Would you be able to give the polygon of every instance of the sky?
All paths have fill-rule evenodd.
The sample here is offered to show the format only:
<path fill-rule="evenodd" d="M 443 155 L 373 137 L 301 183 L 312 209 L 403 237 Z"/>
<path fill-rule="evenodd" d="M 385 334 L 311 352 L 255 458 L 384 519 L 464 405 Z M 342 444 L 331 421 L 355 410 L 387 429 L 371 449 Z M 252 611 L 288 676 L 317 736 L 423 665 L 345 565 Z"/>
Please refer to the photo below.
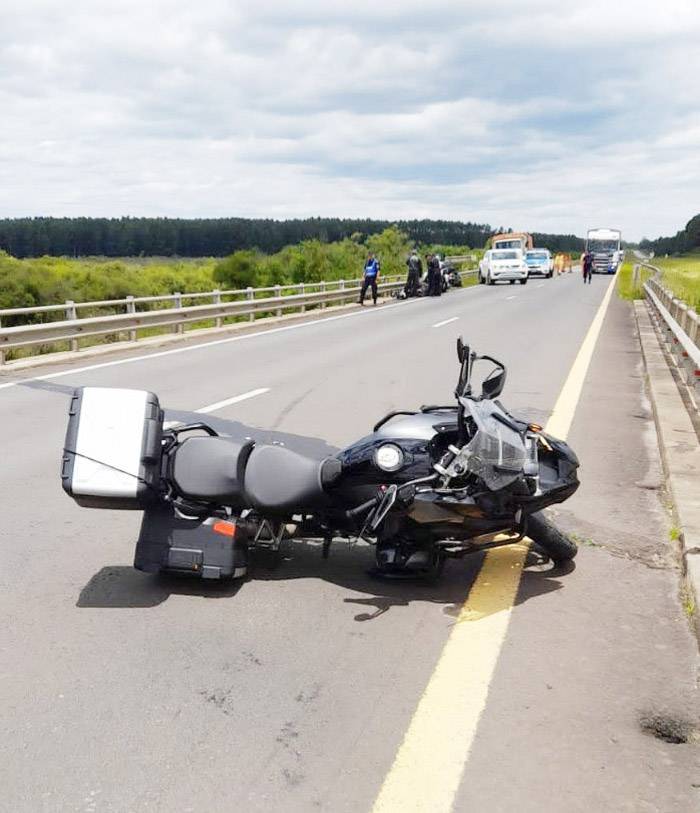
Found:
<path fill-rule="evenodd" d="M 40 216 L 304 217 L 449 218 L 533 231 L 583 234 L 590 227 L 620 227 L 628 240 L 673 234 L 700 210 L 700 2 L 696 0 L 526 0 L 433 0 L 355 0 L 351 3 L 290 0 L 149 0 L 0 0 L 0 217 Z"/>

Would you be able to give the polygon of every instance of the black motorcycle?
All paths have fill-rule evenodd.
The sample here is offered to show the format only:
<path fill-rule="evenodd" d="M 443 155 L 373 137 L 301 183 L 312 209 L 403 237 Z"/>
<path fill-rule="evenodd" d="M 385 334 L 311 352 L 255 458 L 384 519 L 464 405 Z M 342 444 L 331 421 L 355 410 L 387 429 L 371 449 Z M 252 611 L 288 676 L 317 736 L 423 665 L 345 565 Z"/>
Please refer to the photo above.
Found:
<path fill-rule="evenodd" d="M 222 436 L 204 422 L 163 428 L 163 413 L 154 394 L 140 391 L 88 387 L 77 390 L 72 401 L 61 474 L 64 488 L 80 505 L 103 508 L 128 508 L 145 510 L 134 565 L 147 572 L 187 572 L 214 579 L 246 575 L 250 550 L 277 551 L 289 537 L 321 541 L 324 557 L 336 540 L 363 541 L 376 547 L 376 572 L 384 576 L 438 576 L 446 559 L 521 541 L 526 534 L 555 564 L 574 558 L 577 546 L 541 513 L 546 506 L 566 500 L 576 491 L 578 460 L 568 445 L 546 434 L 539 425 L 512 417 L 497 399 L 506 381 L 506 367 L 491 357 L 478 355 L 458 340 L 459 373 L 455 405 L 426 405 L 415 411 L 394 411 L 382 418 L 368 435 L 336 454 L 320 459 L 281 444 Z M 477 395 L 471 382 L 476 369 L 488 368 Z"/>

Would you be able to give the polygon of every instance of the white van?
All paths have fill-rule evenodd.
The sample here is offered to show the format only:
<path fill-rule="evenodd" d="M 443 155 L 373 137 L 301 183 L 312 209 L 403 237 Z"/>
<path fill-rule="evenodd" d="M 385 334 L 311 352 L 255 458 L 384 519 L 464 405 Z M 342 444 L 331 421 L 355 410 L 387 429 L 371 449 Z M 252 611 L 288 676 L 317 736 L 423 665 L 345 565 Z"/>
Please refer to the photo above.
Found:
<path fill-rule="evenodd" d="M 525 285 L 528 278 L 528 268 L 524 258 L 523 250 L 518 248 L 509 249 L 490 249 L 486 251 L 479 265 L 479 283 L 492 285 L 499 281 L 507 281 L 513 284 L 516 280 Z"/>

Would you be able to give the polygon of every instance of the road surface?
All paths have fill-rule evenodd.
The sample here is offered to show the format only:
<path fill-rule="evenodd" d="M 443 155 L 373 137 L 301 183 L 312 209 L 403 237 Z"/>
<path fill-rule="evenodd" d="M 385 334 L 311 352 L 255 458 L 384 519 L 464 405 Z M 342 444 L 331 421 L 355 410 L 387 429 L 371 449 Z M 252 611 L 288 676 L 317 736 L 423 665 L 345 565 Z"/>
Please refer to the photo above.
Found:
<path fill-rule="evenodd" d="M 41 368 L 34 379 L 0 376 L 0 419 L 3 430 L 0 626 L 1 809 L 11 811 L 363 811 L 397 809 L 385 791 L 402 769 L 397 754 L 428 687 L 452 638 L 468 630 L 449 692 L 472 692 L 473 677 L 483 666 L 485 703 L 467 725 L 450 724 L 432 740 L 417 737 L 410 782 L 399 781 L 402 809 L 513 811 L 696 811 L 700 805 L 698 745 L 667 743 L 641 730 L 644 717 L 697 719 L 697 646 L 681 609 L 654 430 L 628 305 L 611 297 L 567 437 L 581 459 L 581 489 L 556 515 L 582 542 L 575 570 L 555 571 L 527 561 L 513 601 L 486 590 L 485 611 L 459 614 L 472 589 L 484 590 L 483 555 L 449 562 L 438 586 L 375 581 L 366 573 L 373 556 L 368 547 L 336 545 L 326 562 L 316 546 L 294 543 L 277 569 L 256 568 L 252 578 L 234 587 L 144 575 L 131 569 L 139 514 L 80 509 L 61 491 L 58 474 L 68 399 L 76 385 L 136 387 L 157 391 L 170 419 L 207 406 L 209 418 L 240 421 L 257 434 L 265 430 L 316 437 L 318 449 L 340 447 L 363 435 L 388 410 L 450 401 L 456 377 L 455 338 L 461 332 L 476 349 L 505 360 L 509 371 L 503 401 L 515 412 L 546 424 L 609 286 L 609 277 L 597 277 L 585 288 L 577 275 L 518 284 L 451 291 L 446 297 L 381 306 L 269 332 L 144 355 L 137 349 L 103 361 Z M 422 794 L 437 770 L 443 778 L 426 808 Z"/>

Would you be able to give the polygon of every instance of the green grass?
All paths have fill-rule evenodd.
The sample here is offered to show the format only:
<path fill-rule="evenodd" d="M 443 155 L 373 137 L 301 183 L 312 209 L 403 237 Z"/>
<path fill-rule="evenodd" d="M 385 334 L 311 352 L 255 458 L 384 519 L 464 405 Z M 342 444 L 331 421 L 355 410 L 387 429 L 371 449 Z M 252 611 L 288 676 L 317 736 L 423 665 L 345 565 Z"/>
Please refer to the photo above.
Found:
<path fill-rule="evenodd" d="M 662 282 L 664 286 L 672 290 L 676 296 L 698 311 L 700 307 L 700 252 L 693 253 L 670 258 L 654 258 L 651 262 L 662 270 Z"/>
<path fill-rule="evenodd" d="M 653 265 L 660 268 L 662 272 L 661 284 L 672 290 L 674 294 L 696 310 L 700 310 L 700 253 L 693 253 L 676 257 L 662 258 L 655 258 L 651 261 Z M 636 259 L 627 259 L 622 265 L 618 273 L 617 286 L 618 294 L 624 299 L 632 300 L 644 298 L 642 283 L 654 274 L 651 270 L 641 267 L 636 285 L 633 276 L 633 267 L 639 263 Z"/>
<path fill-rule="evenodd" d="M 639 263 L 635 260 L 625 260 L 619 270 L 617 278 L 617 290 L 620 297 L 627 300 L 644 299 L 644 294 L 642 286 L 643 282 L 653 275 L 653 272 L 645 268 L 641 268 L 636 285 L 633 276 L 633 267 Z"/>
<path fill-rule="evenodd" d="M 696 610 L 696 605 L 691 593 L 685 586 L 681 591 L 681 602 L 684 613 L 688 618 L 692 618 Z"/>
<path fill-rule="evenodd" d="M 78 302 L 122 299 L 127 296 L 162 296 L 175 292 L 190 293 L 245 287 L 252 282 L 257 286 L 271 286 L 279 282 L 284 295 L 296 279 L 304 279 L 308 285 L 315 285 L 317 280 L 359 279 L 367 249 L 346 240 L 338 243 L 323 244 L 310 241 L 268 256 L 253 252 L 239 252 L 254 268 L 254 280 L 222 279 L 217 270 L 224 261 L 216 258 L 166 258 L 162 257 L 124 258 L 88 257 L 84 258 L 46 257 L 19 260 L 0 251 L 0 309 L 56 304 L 71 300 Z M 403 235 L 393 230 L 370 238 L 382 259 L 382 277 L 406 274 L 405 259 L 408 249 Z M 69 349 L 68 341 L 6 350 L 6 360 L 12 360 Z M 65 319 L 65 309 L 47 314 L 4 316 L 1 327 L 47 322 Z M 80 340 L 80 348 L 128 339 L 128 331 L 100 337 L 87 337 Z M 124 312 L 124 305 L 84 308 L 79 311 L 80 317 L 103 316 Z M 137 332 L 139 339 L 172 332 L 172 327 L 141 328 Z M 463 246 L 440 247 L 449 254 L 482 254 Z M 214 319 L 185 324 L 185 331 L 214 326 Z M 172 302 L 139 304 L 139 311 L 169 308 Z M 223 324 L 249 321 L 246 316 L 223 317 Z M 464 288 L 476 284 L 477 275 L 463 279 Z M 211 300 L 189 300 L 183 296 L 184 304 L 209 304 Z M 255 298 L 272 296 L 272 292 L 257 293 Z M 466 262 L 462 268 L 475 268 L 476 262 Z M 258 312 L 256 319 L 275 314 Z M 307 306 L 309 312 L 320 306 Z"/>
<path fill-rule="evenodd" d="M 595 547 L 603 547 L 598 543 L 594 542 L 590 537 L 583 537 L 578 534 L 574 533 L 569 533 L 570 536 L 578 546 Z"/>

